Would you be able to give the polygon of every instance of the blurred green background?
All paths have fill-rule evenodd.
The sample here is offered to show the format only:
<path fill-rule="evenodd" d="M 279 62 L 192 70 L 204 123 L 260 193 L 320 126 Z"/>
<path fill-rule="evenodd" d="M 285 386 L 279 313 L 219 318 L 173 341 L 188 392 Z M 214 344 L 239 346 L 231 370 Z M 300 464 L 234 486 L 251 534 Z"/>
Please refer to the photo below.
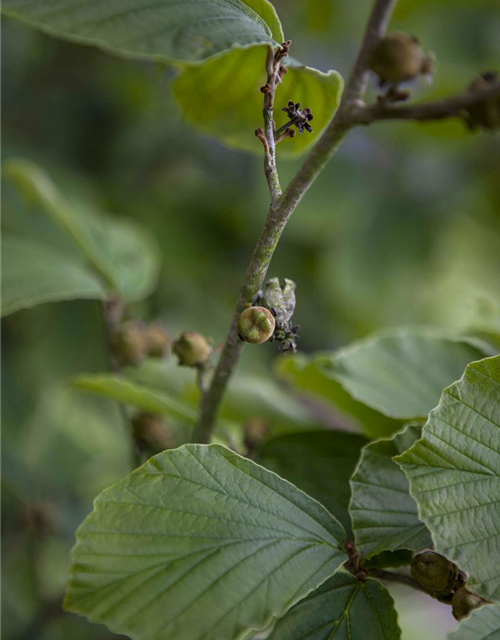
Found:
<path fill-rule="evenodd" d="M 163 261 L 157 291 L 133 310 L 145 320 L 161 319 L 172 335 L 184 330 L 204 332 L 219 343 L 224 337 L 247 262 L 267 211 L 267 192 L 261 158 L 230 150 L 185 125 L 172 97 L 170 81 L 175 72 L 144 63 L 119 60 L 93 49 L 55 41 L 5 18 L 2 31 L 3 159 L 20 156 L 38 162 L 69 195 L 90 202 L 117 218 L 131 218 L 148 228 L 159 242 Z M 269 273 L 298 282 L 296 319 L 301 325 L 300 349 L 305 352 L 335 348 L 383 327 L 414 323 L 433 324 L 456 329 L 486 328 L 498 322 L 500 293 L 500 139 L 496 136 L 470 134 L 460 122 L 432 124 L 386 123 L 353 132 L 292 217 Z M 106 371 L 108 366 L 102 313 L 97 300 L 48 304 L 15 313 L 3 321 L 3 623 L 4 639 L 51 640 L 117 637 L 106 630 L 59 610 L 74 533 L 99 491 L 130 470 L 130 450 L 119 412 L 114 403 L 69 388 L 69 382 L 78 373 Z M 496 0 L 401 0 L 391 26 L 418 35 L 425 50 L 434 52 L 438 63 L 433 85 L 417 84 L 414 98 L 431 99 L 464 89 L 476 72 L 498 68 L 500 59 L 500 9 Z M 334 68 L 346 76 L 356 51 L 371 3 L 324 0 L 274 0 L 295 57 L 322 70 Z M 401 606 L 402 640 L 441 640 L 456 625 L 448 608 L 421 597 L 402 589 L 393 592 Z M 10 184 L 3 185 L 3 226 L 8 232 L 29 228 L 31 234 L 53 234 L 50 222 L 34 214 Z M 268 369 L 277 352 L 274 344 L 246 350 L 236 383 L 240 390 Z M 279 164 L 285 184 L 301 160 Z M 241 407 L 237 418 L 255 418 L 252 408 Z M 283 103 L 301 96 L 277 96 Z M 193 377 L 183 371 L 180 381 Z"/>

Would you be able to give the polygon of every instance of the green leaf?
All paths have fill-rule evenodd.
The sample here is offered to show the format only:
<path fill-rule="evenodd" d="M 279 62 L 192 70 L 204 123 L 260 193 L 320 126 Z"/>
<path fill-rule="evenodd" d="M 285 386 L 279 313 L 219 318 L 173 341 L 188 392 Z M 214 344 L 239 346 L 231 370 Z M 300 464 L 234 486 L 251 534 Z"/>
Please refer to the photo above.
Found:
<path fill-rule="evenodd" d="M 450 640 L 500 640 L 500 606 L 496 605 L 491 605 L 482 607 L 473 611 L 469 617 L 461 622 L 457 630 L 456 630 L 449 635 Z"/>
<path fill-rule="evenodd" d="M 469 574 L 468 587 L 474 592 L 486 598 L 500 598 L 500 508 L 500 356 L 473 363 L 468 366 L 462 379 L 445 390 L 437 407 L 431 413 L 422 433 L 422 438 L 408 451 L 396 459 L 410 480 L 410 490 L 418 505 L 420 518 L 431 531 L 436 551 L 446 556 Z"/>
<path fill-rule="evenodd" d="M 363 562 L 363 568 L 392 568 L 405 566 L 409 566 L 413 558 L 413 551 L 406 549 L 400 549 L 396 551 L 385 551 L 370 557 L 370 559 Z"/>
<path fill-rule="evenodd" d="M 358 461 L 361 447 L 367 442 L 362 436 L 342 432 L 321 430 L 287 434 L 267 441 L 259 450 L 257 459 L 258 463 L 280 475 L 317 500 L 341 522 L 350 538 L 351 523 L 348 511 L 350 496 L 349 479 Z"/>
<path fill-rule="evenodd" d="M 328 370 L 354 398 L 390 417 L 408 420 L 426 417 L 429 411 L 436 406 L 443 389 L 461 376 L 467 364 L 485 356 L 484 351 L 470 341 L 428 329 L 403 329 L 369 338 L 350 345 L 334 354 Z"/>
<path fill-rule="evenodd" d="M 298 390 L 303 391 L 313 396 L 317 401 L 324 402 L 333 414 L 340 413 L 339 422 L 346 422 L 348 426 L 363 430 L 368 436 L 377 438 L 383 436 L 389 435 L 403 426 L 401 421 L 390 418 L 352 398 L 344 389 L 340 383 L 331 376 L 331 354 L 320 353 L 312 356 L 299 355 L 282 357 L 277 360 L 277 373 Z"/>
<path fill-rule="evenodd" d="M 298 604 L 279 620 L 269 640 L 399 640 L 401 636 L 393 600 L 386 588 L 376 580 L 369 579 L 362 583 L 349 574 L 338 573 L 307 598 Z"/>
<path fill-rule="evenodd" d="M 1 314 L 6 315 L 21 309 L 32 307 L 42 303 L 65 300 L 82 299 L 106 299 L 107 290 L 100 280 L 78 256 L 73 257 L 39 241 L 24 237 L 5 234 L 2 238 L 2 303 Z"/>
<path fill-rule="evenodd" d="M 50 35 L 81 44 L 96 46 L 112 54 L 161 62 L 197 62 L 214 56 L 234 46 L 245 47 L 258 43 L 270 43 L 284 40 L 280 24 L 272 5 L 264 0 L 193 0 L 155 0 L 105 0 L 46 0 L 42 3 L 22 0 L 4 0 L 2 10 L 5 15 L 15 18 Z"/>
<path fill-rule="evenodd" d="M 345 534 L 340 524 L 318 503 L 278 476 L 218 445 L 185 445 L 179 449 L 163 452 L 98 496 L 92 513 L 78 530 L 65 606 L 69 610 L 86 615 L 91 621 L 104 623 L 114 632 L 126 634 L 135 639 L 182 640 L 237 640 L 249 630 L 263 628 L 332 575 L 346 559 L 343 549 Z"/>
<path fill-rule="evenodd" d="M 4 0 L 3 12 L 51 35 L 79 43 L 98 47 L 112 54 L 186 66 L 173 87 L 187 121 L 232 147 L 262 153 L 261 143 L 254 137 L 254 130 L 262 124 L 262 94 L 259 89 L 266 82 L 265 63 L 268 48 L 284 41 L 284 35 L 273 5 L 265 0 L 158 0 L 152 3 L 148 0 L 107 0 L 104 4 L 99 0 L 46 0 L 43 4 L 21 0 Z M 314 111 L 314 133 L 296 136 L 294 140 L 288 139 L 279 146 L 279 153 L 290 156 L 299 154 L 314 143 L 337 109 L 342 89 L 342 78 L 334 71 L 323 73 L 288 58 L 285 62 L 288 67 L 288 73 L 279 89 L 281 106 L 285 106 L 290 99 L 301 102 Z M 278 107 L 275 112 L 277 128 L 288 120 Z"/>
<path fill-rule="evenodd" d="M 127 302 L 139 301 L 150 294 L 156 285 L 159 267 L 159 250 L 154 240 L 143 228 L 128 220 L 112 220 L 87 209 L 82 210 L 80 206 L 67 200 L 43 169 L 30 161 L 19 159 L 12 159 L 4 164 L 4 175 L 15 183 L 31 202 L 43 209 L 52 221 L 66 233 L 72 240 L 87 264 L 88 270 L 97 274 L 108 291 L 118 291 Z"/>
<path fill-rule="evenodd" d="M 425 525 L 419 520 L 417 506 L 409 491 L 409 484 L 405 475 L 392 458 L 408 449 L 420 436 L 421 428 L 409 425 L 405 430 L 389 439 L 380 440 L 369 444 L 363 450 L 359 464 L 351 480 L 352 499 L 349 510 L 352 518 L 356 548 L 362 557 L 370 558 L 385 551 L 393 551 L 405 549 L 417 550 L 430 546 L 433 542 Z"/>
<path fill-rule="evenodd" d="M 132 382 L 123 376 L 116 374 L 86 374 L 78 377 L 72 382 L 75 387 L 98 394 L 141 409 L 150 412 L 168 416 L 175 419 L 179 419 L 192 425 L 196 422 L 197 415 L 194 409 L 181 401 L 158 389 L 154 389 L 139 383 Z"/>
<path fill-rule="evenodd" d="M 202 64 L 185 69 L 174 81 L 174 93 L 188 122 L 210 135 L 215 136 L 229 146 L 262 154 L 262 144 L 254 135 L 254 130 L 262 125 L 262 94 L 259 89 L 266 83 L 265 63 L 267 52 L 266 45 L 244 50 L 238 49 L 229 51 L 222 56 Z M 276 96 L 275 120 L 277 128 L 289 121 L 286 114 L 280 110 L 291 99 L 311 108 L 314 115 L 313 134 L 305 133 L 283 141 L 277 148 L 278 155 L 291 156 L 301 153 L 314 143 L 333 116 L 339 104 L 343 85 L 342 77 L 335 70 L 326 73 L 301 65 L 293 60 L 286 61 L 288 71 L 278 88 Z"/>

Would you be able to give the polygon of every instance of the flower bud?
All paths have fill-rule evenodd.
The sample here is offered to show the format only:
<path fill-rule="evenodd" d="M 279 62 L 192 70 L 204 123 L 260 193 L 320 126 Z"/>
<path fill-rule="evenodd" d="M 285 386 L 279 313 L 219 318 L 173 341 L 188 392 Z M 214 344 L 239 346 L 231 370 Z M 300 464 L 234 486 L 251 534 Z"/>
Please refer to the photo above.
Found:
<path fill-rule="evenodd" d="M 388 34 L 377 43 L 373 48 L 370 54 L 368 67 L 381 78 L 382 82 L 398 83 L 410 80 L 415 78 L 421 74 L 423 66 L 428 67 L 417 40 L 413 37 L 403 32 L 393 32 Z"/>
<path fill-rule="evenodd" d="M 434 597 L 439 598 L 445 598 L 451 595 L 451 594 L 459 582 L 459 571 L 457 566 L 442 555 L 438 554 L 431 550 L 426 550 L 415 555 L 411 563 L 411 573 L 414 579 Z"/>
<path fill-rule="evenodd" d="M 454 617 L 458 620 L 460 620 L 466 617 L 475 609 L 485 604 L 485 601 L 480 597 L 466 589 L 464 585 L 455 591 L 452 601 L 452 612 Z"/>
<path fill-rule="evenodd" d="M 167 332 L 161 324 L 155 323 L 157 324 L 150 324 L 146 329 L 146 337 L 148 349 L 148 355 L 155 358 L 163 358 L 169 345 L 170 340 Z"/>
<path fill-rule="evenodd" d="M 472 129 L 479 127 L 493 131 L 500 129 L 500 96 L 497 95 L 468 109 L 469 124 Z M 500 87 L 500 78 L 496 72 L 487 72 L 474 79 L 468 90 L 472 93 L 476 93 L 488 90 L 495 86 Z"/>
<path fill-rule="evenodd" d="M 190 332 L 184 332 L 177 340 L 172 343 L 172 351 L 177 356 L 179 365 L 185 366 L 196 367 L 204 365 L 210 358 L 212 351 L 212 347 L 209 341 L 201 334 Z"/>
<path fill-rule="evenodd" d="M 133 434 L 134 440 L 140 450 L 150 455 L 156 454 L 167 449 L 175 448 L 177 443 L 174 435 L 159 415 L 144 412 L 140 412 L 133 417 L 132 422 Z"/>
<path fill-rule="evenodd" d="M 251 418 L 244 424 L 244 441 L 249 453 L 253 452 L 268 436 L 271 430 L 271 429 L 267 422 L 259 418 Z"/>
<path fill-rule="evenodd" d="M 270 339 L 273 335 L 275 328 L 275 318 L 269 309 L 264 307 L 256 306 L 245 309 L 240 315 L 238 323 L 238 332 L 241 339 L 252 344 L 260 344 Z"/>
<path fill-rule="evenodd" d="M 148 350 L 147 340 L 143 323 L 133 321 L 129 321 L 118 326 L 113 332 L 111 339 L 112 346 L 119 359 L 121 364 L 130 365 L 137 365 L 146 357 Z"/>

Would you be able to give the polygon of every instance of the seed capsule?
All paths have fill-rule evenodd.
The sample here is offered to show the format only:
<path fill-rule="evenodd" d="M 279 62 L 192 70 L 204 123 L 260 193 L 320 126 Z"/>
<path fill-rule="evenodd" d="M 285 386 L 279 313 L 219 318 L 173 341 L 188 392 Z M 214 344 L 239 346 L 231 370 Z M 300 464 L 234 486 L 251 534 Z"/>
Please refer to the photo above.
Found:
<path fill-rule="evenodd" d="M 201 334 L 190 332 L 184 332 L 172 345 L 172 351 L 178 358 L 179 365 L 186 366 L 197 367 L 201 366 L 207 362 L 212 352 L 212 347 L 208 340 Z"/>
<path fill-rule="evenodd" d="M 421 74 L 423 66 L 427 68 L 423 54 L 417 40 L 413 37 L 403 32 L 394 32 L 389 34 L 378 42 L 372 50 L 369 61 L 369 68 L 380 77 L 383 82 L 398 83 L 413 79 Z"/>
<path fill-rule="evenodd" d="M 240 316 L 238 323 L 238 332 L 241 339 L 252 344 L 260 344 L 270 339 L 273 335 L 275 328 L 275 319 L 272 313 L 264 307 L 255 306 L 245 309 Z"/>
<path fill-rule="evenodd" d="M 123 365 L 138 365 L 147 356 L 148 348 L 144 325 L 136 320 L 123 323 L 114 330 L 111 337 L 111 341 L 114 351 Z"/>
<path fill-rule="evenodd" d="M 146 329 L 146 337 L 148 349 L 148 353 L 150 357 L 160 358 L 164 357 L 166 351 L 169 344 L 169 335 L 161 324 L 156 323 L 154 324 L 150 324 Z"/>
<path fill-rule="evenodd" d="M 411 564 L 411 574 L 433 597 L 440 598 L 446 598 L 450 596 L 457 585 L 461 582 L 460 577 L 460 573 L 457 566 L 442 555 L 438 554 L 431 550 L 426 550 L 415 555 Z"/>

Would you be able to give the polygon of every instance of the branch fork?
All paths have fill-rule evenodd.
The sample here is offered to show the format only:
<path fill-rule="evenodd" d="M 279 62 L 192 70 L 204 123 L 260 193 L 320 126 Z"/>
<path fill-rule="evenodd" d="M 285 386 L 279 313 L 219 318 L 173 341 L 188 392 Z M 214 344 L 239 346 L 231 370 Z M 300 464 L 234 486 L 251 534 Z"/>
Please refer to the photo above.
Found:
<path fill-rule="evenodd" d="M 275 131 L 273 114 L 275 90 L 287 69 L 280 63 L 288 53 L 290 41 L 283 43 L 275 53 L 270 46 L 266 62 L 267 82 L 261 89 L 264 95 L 264 129 L 257 129 L 255 133 L 264 145 L 264 167 L 271 198 L 268 215 L 250 260 L 227 338 L 209 387 L 202 397 L 200 420 L 193 436 L 194 442 L 209 443 L 219 407 L 229 380 L 236 366 L 245 344 L 238 338 L 238 319 L 246 304 L 252 301 L 262 286 L 275 250 L 288 221 L 307 191 L 335 153 L 350 130 L 356 126 L 389 119 L 432 120 L 457 116 L 462 117 L 463 113 L 499 97 L 500 89 L 496 83 L 485 78 L 493 87 L 485 89 L 469 90 L 464 94 L 432 103 L 412 105 L 392 103 L 385 101 L 366 107 L 362 101 L 370 78 L 369 61 L 370 53 L 374 45 L 383 38 L 397 0 L 375 0 L 358 55 L 344 92 L 339 109 L 284 192 L 282 192 L 276 167 L 275 146 L 286 137 L 291 137 L 296 132 L 288 126 L 284 132 Z M 375 575 L 375 570 L 371 570 L 371 575 Z"/>

